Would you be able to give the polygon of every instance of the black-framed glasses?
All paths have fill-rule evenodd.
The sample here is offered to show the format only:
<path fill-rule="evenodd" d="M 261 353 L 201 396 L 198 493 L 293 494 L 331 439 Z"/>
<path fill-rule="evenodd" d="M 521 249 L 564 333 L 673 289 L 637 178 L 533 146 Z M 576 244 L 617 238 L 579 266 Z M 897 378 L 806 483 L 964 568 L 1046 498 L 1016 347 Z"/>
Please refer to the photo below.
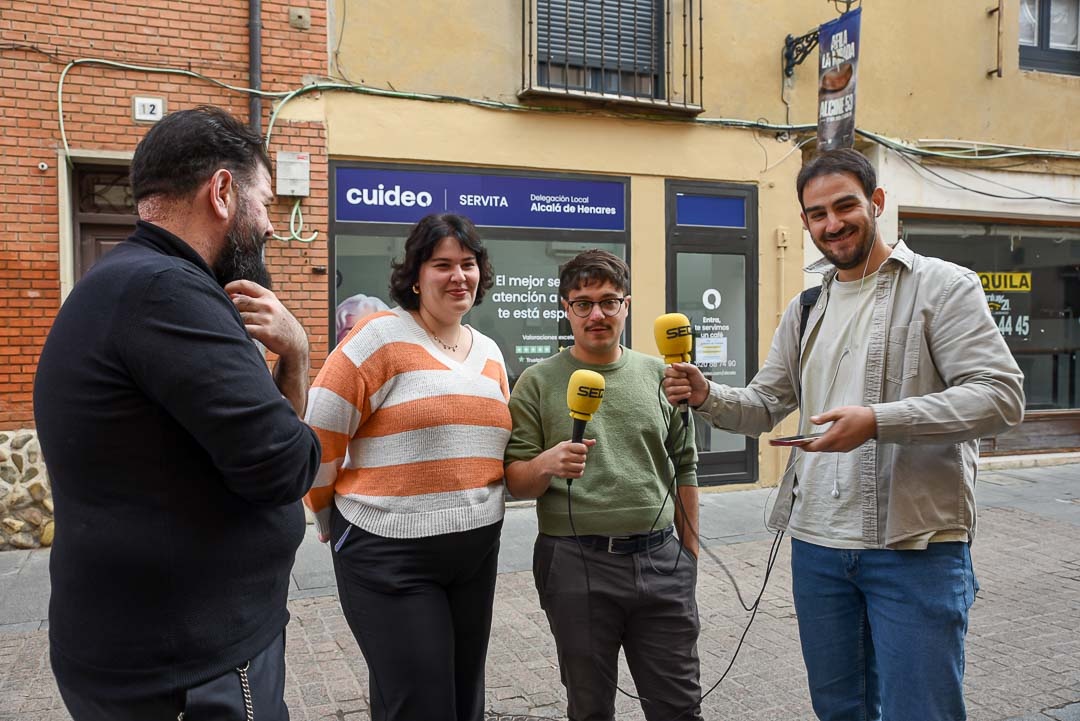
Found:
<path fill-rule="evenodd" d="M 611 317 L 617 314 L 621 309 L 626 299 L 625 297 L 618 297 L 614 298 L 609 298 L 598 301 L 584 300 L 579 300 L 569 301 L 568 304 L 575 316 L 582 318 L 586 318 L 590 316 L 594 306 L 599 305 L 602 312 L 606 317 Z"/>

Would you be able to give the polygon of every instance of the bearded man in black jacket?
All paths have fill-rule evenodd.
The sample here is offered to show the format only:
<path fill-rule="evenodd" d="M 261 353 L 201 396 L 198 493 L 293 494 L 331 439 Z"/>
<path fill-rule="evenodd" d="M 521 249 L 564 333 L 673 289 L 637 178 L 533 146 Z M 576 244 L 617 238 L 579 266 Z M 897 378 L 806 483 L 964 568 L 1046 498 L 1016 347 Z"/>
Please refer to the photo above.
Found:
<path fill-rule="evenodd" d="M 74 720 L 217 719 L 288 719 L 284 700 L 284 635 L 289 575 L 305 526 L 300 500 L 312 484 L 321 456 L 317 436 L 302 421 L 308 383 L 309 345 L 303 327 L 272 293 L 260 250 L 272 233 L 267 209 L 272 200 L 269 159 L 261 138 L 222 110 L 206 107 L 172 113 L 149 130 L 134 154 L 130 177 L 140 219 L 133 235 L 102 258 L 74 288 L 55 319 L 39 362 L 33 395 L 36 421 L 53 488 L 57 531 L 51 555 L 50 656 L 61 694 Z M 279 356 L 272 375 L 255 340 Z"/>

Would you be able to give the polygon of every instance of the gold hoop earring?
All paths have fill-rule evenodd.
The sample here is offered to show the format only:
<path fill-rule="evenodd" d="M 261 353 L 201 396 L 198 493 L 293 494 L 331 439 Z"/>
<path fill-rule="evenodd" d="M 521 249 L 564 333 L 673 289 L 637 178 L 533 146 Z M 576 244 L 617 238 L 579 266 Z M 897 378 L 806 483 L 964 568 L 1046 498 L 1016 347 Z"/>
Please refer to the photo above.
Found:
<path fill-rule="evenodd" d="M 418 285 L 414 284 L 411 289 L 414 294 L 415 295 L 419 296 L 420 294 L 420 290 Z"/>

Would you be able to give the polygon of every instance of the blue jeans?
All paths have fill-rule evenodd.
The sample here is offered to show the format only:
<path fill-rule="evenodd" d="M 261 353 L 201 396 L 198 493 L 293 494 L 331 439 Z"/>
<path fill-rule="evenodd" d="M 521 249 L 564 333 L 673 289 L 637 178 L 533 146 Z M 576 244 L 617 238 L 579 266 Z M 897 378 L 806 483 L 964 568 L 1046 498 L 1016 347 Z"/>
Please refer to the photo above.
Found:
<path fill-rule="evenodd" d="M 969 611 L 977 589 L 968 543 L 931 543 L 926 550 L 846 550 L 829 548 L 792 539 L 792 585 L 802 648 L 814 712 L 823 721 L 962 721 L 967 718 L 963 696 L 964 644 Z"/>

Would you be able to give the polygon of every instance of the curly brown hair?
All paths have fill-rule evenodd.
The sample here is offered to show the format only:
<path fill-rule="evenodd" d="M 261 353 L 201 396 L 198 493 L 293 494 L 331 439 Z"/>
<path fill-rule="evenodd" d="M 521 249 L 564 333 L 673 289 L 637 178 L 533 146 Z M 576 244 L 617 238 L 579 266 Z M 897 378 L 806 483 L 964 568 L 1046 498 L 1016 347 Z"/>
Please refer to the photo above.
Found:
<path fill-rule="evenodd" d="M 609 282 L 626 295 L 630 290 L 630 274 L 628 266 L 622 259 L 607 251 L 596 249 L 591 249 L 582 252 L 560 267 L 559 295 L 566 301 L 569 297 L 569 292 L 588 284 Z"/>

